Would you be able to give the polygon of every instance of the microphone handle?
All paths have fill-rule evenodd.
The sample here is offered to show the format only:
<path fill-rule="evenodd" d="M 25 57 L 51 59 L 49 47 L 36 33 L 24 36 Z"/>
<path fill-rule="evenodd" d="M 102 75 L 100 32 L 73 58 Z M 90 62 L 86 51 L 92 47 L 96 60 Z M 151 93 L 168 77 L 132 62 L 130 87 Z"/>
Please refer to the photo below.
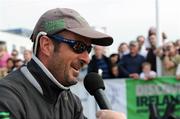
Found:
<path fill-rule="evenodd" d="M 94 94 L 95 99 L 98 104 L 101 110 L 102 109 L 111 109 L 112 111 L 112 108 L 109 101 L 108 100 L 105 94 L 103 89 L 98 89 Z"/>

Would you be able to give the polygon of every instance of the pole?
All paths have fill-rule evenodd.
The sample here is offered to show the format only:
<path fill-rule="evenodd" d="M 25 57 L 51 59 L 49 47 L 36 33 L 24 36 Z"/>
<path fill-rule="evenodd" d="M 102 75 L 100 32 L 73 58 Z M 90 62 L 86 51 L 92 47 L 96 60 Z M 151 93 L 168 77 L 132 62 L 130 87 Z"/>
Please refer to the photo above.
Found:
<path fill-rule="evenodd" d="M 160 7 L 159 2 L 161 0 L 155 0 L 156 2 L 156 29 L 157 43 L 156 47 L 158 48 L 158 47 L 162 46 L 162 36 L 160 28 L 160 20 L 159 9 L 160 9 L 159 5 Z M 157 72 L 157 76 L 162 76 L 162 65 L 160 57 L 157 56 L 156 59 Z"/>

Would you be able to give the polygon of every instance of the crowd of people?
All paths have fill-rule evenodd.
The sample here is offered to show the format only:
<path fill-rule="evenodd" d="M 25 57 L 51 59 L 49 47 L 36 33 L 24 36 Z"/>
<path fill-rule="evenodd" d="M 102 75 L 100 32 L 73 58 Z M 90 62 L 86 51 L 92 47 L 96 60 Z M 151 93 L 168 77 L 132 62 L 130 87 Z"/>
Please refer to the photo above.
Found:
<path fill-rule="evenodd" d="M 94 45 L 93 49 L 94 53 L 91 58 L 90 63 L 81 70 L 85 74 L 91 72 L 96 72 L 101 75 L 103 79 L 124 78 L 142 79 L 147 80 L 155 78 L 157 75 L 157 71 L 156 56 L 160 57 L 162 63 L 161 66 L 163 76 L 176 76 L 180 80 L 180 65 L 178 71 L 178 64 L 180 64 L 180 44 L 180 39 L 178 39 L 174 42 L 172 41 L 168 41 L 165 33 L 162 33 L 163 45 L 162 47 L 157 47 L 157 42 L 156 29 L 152 27 L 149 29 L 147 39 L 144 35 L 139 35 L 136 39 L 129 42 L 130 43 L 121 42 L 118 48 L 116 53 L 112 53 L 108 58 L 106 54 L 106 50 L 104 46 Z M 10 52 L 7 51 L 6 44 L 4 41 L 0 41 L 0 76 L 1 78 L 5 76 L 12 71 L 17 69 L 24 64 L 26 64 L 32 57 L 32 50 L 24 50 L 23 59 L 18 57 L 19 51 L 15 49 Z M 84 75 L 82 77 L 80 73 L 80 78 L 83 79 Z"/>
<path fill-rule="evenodd" d="M 0 78 L 2 78 L 11 72 L 14 71 L 20 67 L 24 64 L 26 64 L 29 60 L 30 62 L 30 60 L 32 56 L 32 52 L 31 50 L 27 50 L 27 49 L 23 51 L 23 58 L 19 58 L 19 51 L 15 49 L 14 49 L 10 52 L 7 51 L 6 42 L 2 41 L 0 41 Z"/>
<path fill-rule="evenodd" d="M 138 37 L 134 40 L 130 41 L 129 43 L 123 42 L 119 45 L 117 53 L 113 53 L 108 58 L 106 55 L 105 47 L 96 45 L 95 47 L 94 45 L 94 54 L 92 57 L 90 62 L 87 67 L 87 72 L 96 72 L 102 75 L 103 79 L 121 78 L 125 78 L 140 79 L 147 80 L 155 78 L 157 75 L 157 68 L 156 57 L 159 57 L 161 59 L 161 63 L 162 75 L 165 76 L 176 76 L 178 80 L 179 78 L 180 80 L 180 71 L 177 70 L 178 66 L 179 63 L 180 65 L 180 39 L 177 39 L 174 43 L 172 40 L 168 40 L 166 34 L 162 33 L 163 44 L 161 47 L 157 47 L 157 40 L 156 29 L 153 27 L 151 27 L 148 32 L 148 34 L 147 39 L 145 36 L 141 35 L 137 36 Z"/>

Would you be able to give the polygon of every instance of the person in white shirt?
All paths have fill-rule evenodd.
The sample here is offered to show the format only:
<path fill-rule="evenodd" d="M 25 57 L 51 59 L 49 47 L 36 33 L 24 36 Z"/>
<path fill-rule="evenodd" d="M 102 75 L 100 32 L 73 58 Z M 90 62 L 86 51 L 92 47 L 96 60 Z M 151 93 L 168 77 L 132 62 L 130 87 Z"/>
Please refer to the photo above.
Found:
<path fill-rule="evenodd" d="M 147 54 L 147 52 L 145 44 L 145 37 L 142 35 L 141 35 L 137 37 L 136 40 L 139 44 L 139 54 L 140 54 L 146 58 Z"/>
<path fill-rule="evenodd" d="M 143 71 L 140 75 L 140 79 L 148 80 L 152 79 L 156 77 L 156 72 L 152 71 L 151 68 L 151 64 L 148 62 L 144 62 L 142 65 L 142 71 Z"/>

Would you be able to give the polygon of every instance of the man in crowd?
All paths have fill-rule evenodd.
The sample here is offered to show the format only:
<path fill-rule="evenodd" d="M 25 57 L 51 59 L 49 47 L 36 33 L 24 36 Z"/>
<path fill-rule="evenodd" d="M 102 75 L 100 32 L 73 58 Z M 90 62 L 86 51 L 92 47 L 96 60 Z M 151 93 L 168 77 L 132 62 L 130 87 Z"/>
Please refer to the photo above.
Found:
<path fill-rule="evenodd" d="M 177 67 L 180 62 L 180 55 L 178 53 L 174 43 L 172 42 L 168 42 L 164 44 L 163 55 L 164 55 L 162 61 L 163 65 L 164 69 L 163 67 L 163 73 L 162 71 L 163 76 L 172 76 L 176 75 L 176 73 Z"/>
<path fill-rule="evenodd" d="M 129 47 L 127 43 L 124 42 L 120 44 L 118 48 L 118 52 L 120 60 L 124 55 L 125 55 L 129 53 Z"/>
<path fill-rule="evenodd" d="M 24 60 L 24 64 L 26 64 L 31 60 L 32 56 L 32 51 L 27 49 L 23 51 L 25 52 L 23 54 Z"/>
<path fill-rule="evenodd" d="M 105 47 L 97 45 L 94 47 L 94 50 L 95 54 L 93 55 L 91 60 L 88 66 L 88 73 L 90 72 L 94 72 L 99 73 L 102 77 L 104 79 L 110 78 L 110 63 L 108 57 L 107 58 L 104 54 L 105 50 Z"/>
<path fill-rule="evenodd" d="M 150 48 L 148 48 L 148 53 L 147 54 L 146 61 L 150 63 L 152 67 L 152 70 L 156 72 L 156 67 L 157 69 L 156 64 L 157 66 L 156 61 L 156 55 L 157 47 L 156 49 L 157 38 L 155 33 L 151 33 L 148 37 L 149 42 L 150 44 Z"/>
<path fill-rule="evenodd" d="M 145 37 L 141 35 L 137 37 L 136 40 L 139 44 L 139 54 L 140 54 L 146 58 L 147 55 L 147 51 L 145 45 Z"/>
<path fill-rule="evenodd" d="M 124 77 L 128 77 L 132 78 L 137 79 L 139 78 L 139 74 L 140 74 L 142 70 L 141 69 L 142 63 L 145 62 L 145 58 L 137 52 L 139 52 L 139 45 L 137 41 L 131 41 L 129 46 L 130 48 L 130 53 L 128 54 L 123 56 L 119 63 L 119 67 L 120 71 Z"/>
<path fill-rule="evenodd" d="M 78 97 L 70 91 L 69 86 L 74 85 L 78 82 L 77 77 L 82 67 L 90 62 L 89 55 L 91 48 L 91 44 L 95 44 L 105 46 L 111 45 L 113 41 L 112 37 L 102 33 L 96 31 L 92 29 L 84 19 L 75 11 L 71 9 L 63 8 L 57 8 L 48 11 L 41 16 L 34 29 L 32 34 L 31 39 L 33 43 L 33 50 L 34 54 L 30 62 L 10 74 L 0 81 L 0 118 L 21 119 L 84 119 L 83 110 L 81 103 Z M 106 111 L 104 112 L 108 115 L 112 115 L 118 112 Z M 105 117 L 100 119 L 106 119 Z M 119 119 L 125 119 L 123 118 L 118 118 Z"/>

